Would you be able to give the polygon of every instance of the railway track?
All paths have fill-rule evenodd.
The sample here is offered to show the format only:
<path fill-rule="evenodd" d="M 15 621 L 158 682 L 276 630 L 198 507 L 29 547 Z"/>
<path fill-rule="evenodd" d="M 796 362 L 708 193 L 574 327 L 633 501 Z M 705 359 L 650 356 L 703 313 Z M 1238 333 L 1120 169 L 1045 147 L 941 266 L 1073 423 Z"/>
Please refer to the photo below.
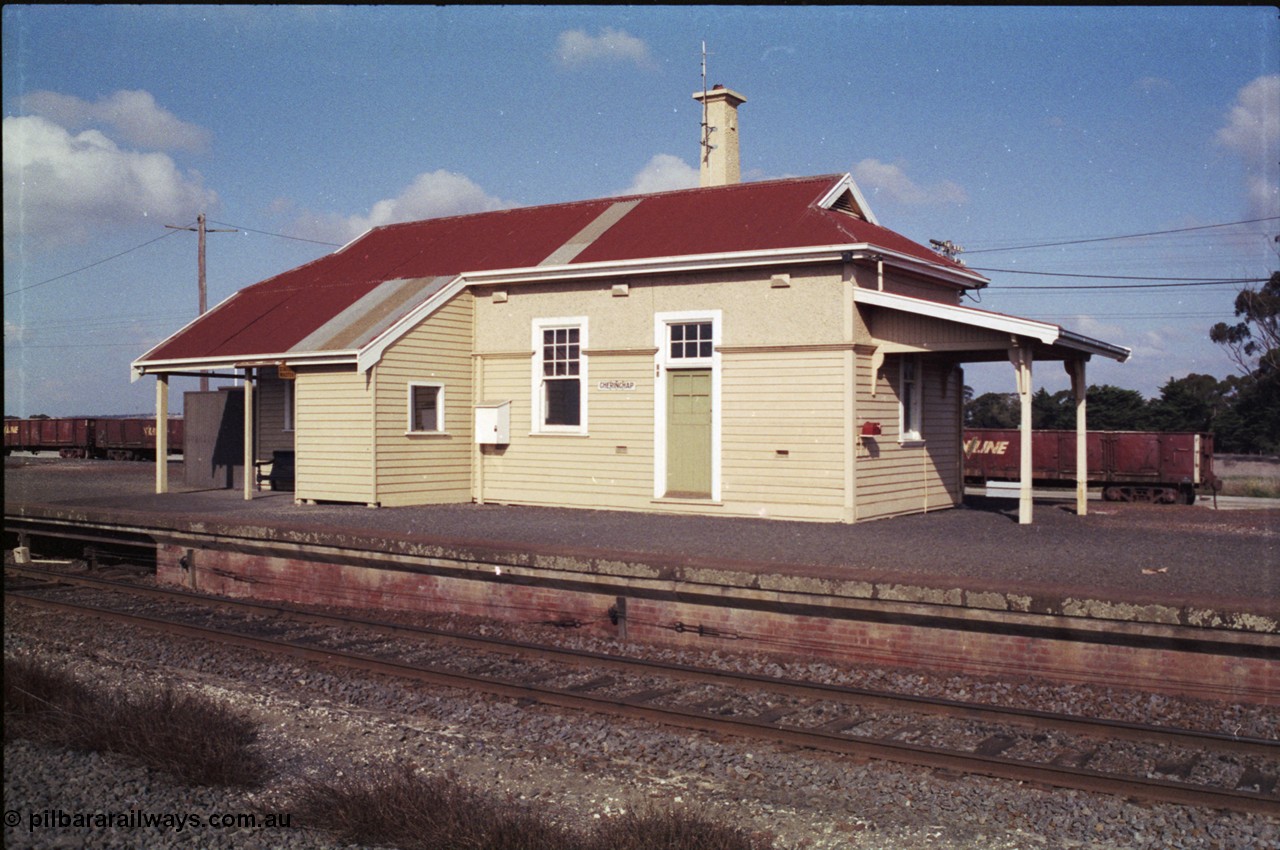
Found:
<path fill-rule="evenodd" d="M 6 577 L 22 583 L 6 587 L 6 599 L 269 653 L 569 709 L 601 713 L 716 734 L 746 737 L 859 757 L 1162 802 L 1280 815 L 1280 741 L 1095 719 L 896 694 L 614 656 L 321 613 L 36 568 L 6 566 Z"/>

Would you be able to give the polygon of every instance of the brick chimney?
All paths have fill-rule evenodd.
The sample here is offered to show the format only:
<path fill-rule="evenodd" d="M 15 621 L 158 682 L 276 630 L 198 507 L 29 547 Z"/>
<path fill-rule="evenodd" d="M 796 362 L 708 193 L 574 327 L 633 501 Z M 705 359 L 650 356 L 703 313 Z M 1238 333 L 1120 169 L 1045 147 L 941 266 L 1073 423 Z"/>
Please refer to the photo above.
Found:
<path fill-rule="evenodd" d="M 740 183 L 740 168 L 737 109 L 739 105 L 746 102 L 747 98 L 718 84 L 708 91 L 694 93 L 693 98 L 703 103 L 705 116 L 702 129 L 700 157 L 700 186 L 705 187 Z"/>

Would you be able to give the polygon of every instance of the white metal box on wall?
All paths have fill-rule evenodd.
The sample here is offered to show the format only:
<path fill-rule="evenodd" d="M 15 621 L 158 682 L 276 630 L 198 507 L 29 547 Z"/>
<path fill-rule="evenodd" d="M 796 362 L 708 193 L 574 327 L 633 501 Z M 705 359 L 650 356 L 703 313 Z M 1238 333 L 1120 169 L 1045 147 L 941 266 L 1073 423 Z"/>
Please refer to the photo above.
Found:
<path fill-rule="evenodd" d="M 475 406 L 475 440 L 476 444 L 505 445 L 510 444 L 510 401 L 490 403 L 480 403 Z"/>

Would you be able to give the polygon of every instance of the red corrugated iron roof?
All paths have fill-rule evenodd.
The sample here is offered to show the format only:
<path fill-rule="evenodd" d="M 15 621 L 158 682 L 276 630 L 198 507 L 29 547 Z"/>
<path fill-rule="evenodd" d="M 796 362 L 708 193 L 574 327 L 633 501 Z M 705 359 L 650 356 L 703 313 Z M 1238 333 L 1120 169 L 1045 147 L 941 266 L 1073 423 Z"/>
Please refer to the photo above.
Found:
<path fill-rule="evenodd" d="M 964 267 L 896 233 L 865 220 L 818 205 L 845 179 L 842 175 L 827 175 L 507 210 L 389 225 L 373 229 L 339 251 L 244 289 L 145 355 L 139 362 L 167 362 L 203 358 L 243 359 L 286 352 L 385 281 L 458 275 L 462 273 L 536 267 L 607 211 L 622 201 L 634 205 L 567 263 L 578 264 L 864 243 L 898 253 L 945 271 L 964 271 Z"/>

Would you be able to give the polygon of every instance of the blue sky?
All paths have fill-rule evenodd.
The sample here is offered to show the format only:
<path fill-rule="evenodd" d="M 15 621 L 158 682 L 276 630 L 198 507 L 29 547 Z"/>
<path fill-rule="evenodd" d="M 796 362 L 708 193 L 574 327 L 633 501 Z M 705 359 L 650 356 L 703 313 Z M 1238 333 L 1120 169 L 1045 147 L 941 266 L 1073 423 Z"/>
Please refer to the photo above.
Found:
<path fill-rule="evenodd" d="M 154 381 L 129 382 L 128 363 L 196 315 L 196 236 L 164 225 L 191 225 L 203 209 L 214 227 L 239 229 L 207 237 L 210 305 L 249 284 L 329 252 L 368 227 L 393 221 L 696 185 L 701 43 L 708 46 L 708 84 L 723 83 L 748 97 L 740 115 L 744 180 L 850 171 L 882 223 L 922 243 L 946 238 L 966 248 L 963 260 L 992 279 L 981 307 L 1050 321 L 1135 350 L 1128 364 L 1094 361 L 1089 378 L 1155 395 L 1166 380 L 1196 372 L 1226 377 L 1235 367 L 1206 337 L 1213 322 L 1230 319 L 1236 284 L 1130 289 L 1050 289 L 1046 287 L 1262 279 L 1279 266 L 1280 26 L 1274 7 L 698 7 L 6 6 L 3 12 L 5 414 L 79 416 L 152 410 Z M 1011 366 L 972 366 L 965 375 L 978 392 L 1012 390 Z M 1044 364 L 1035 381 L 1054 392 L 1068 383 L 1058 364 Z M 1155 277 L 1155 281 L 1031 274 Z"/>

